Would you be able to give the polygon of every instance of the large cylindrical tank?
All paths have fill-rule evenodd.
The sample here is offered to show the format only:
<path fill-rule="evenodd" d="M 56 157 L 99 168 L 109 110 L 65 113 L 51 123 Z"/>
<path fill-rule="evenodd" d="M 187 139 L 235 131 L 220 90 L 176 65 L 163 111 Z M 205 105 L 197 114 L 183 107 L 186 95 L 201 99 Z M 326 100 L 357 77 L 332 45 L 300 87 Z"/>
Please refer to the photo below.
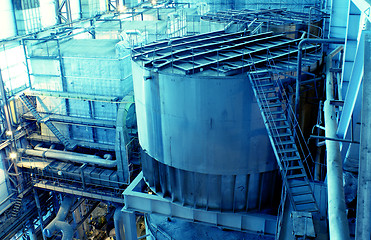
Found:
<path fill-rule="evenodd" d="M 142 62 L 133 60 L 133 75 L 136 109 L 140 144 L 143 150 L 142 157 L 143 172 L 145 179 L 154 192 L 177 203 L 203 209 L 223 211 L 244 211 L 272 206 L 275 197 L 280 190 L 276 162 L 261 115 L 246 73 L 229 77 L 223 76 L 207 76 L 207 74 L 191 75 L 174 74 L 170 71 L 157 71 L 142 67 Z"/>
<path fill-rule="evenodd" d="M 0 1 L 0 20 L 1 24 L 0 39 L 2 39 L 14 36 L 17 34 L 17 31 L 15 18 L 13 5 L 11 0 L 4 0 Z"/>
<path fill-rule="evenodd" d="M 40 18 L 41 24 L 43 28 L 49 27 L 54 25 L 57 24 L 57 19 L 55 1 L 53 0 L 43 0 L 45 1 L 40 1 Z"/>

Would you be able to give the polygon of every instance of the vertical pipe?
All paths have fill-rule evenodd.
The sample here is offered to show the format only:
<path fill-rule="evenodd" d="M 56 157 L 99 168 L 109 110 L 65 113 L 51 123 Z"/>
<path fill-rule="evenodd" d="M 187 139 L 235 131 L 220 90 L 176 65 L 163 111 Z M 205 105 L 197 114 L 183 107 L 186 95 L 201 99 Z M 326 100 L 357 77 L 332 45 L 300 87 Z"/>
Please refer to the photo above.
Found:
<path fill-rule="evenodd" d="M 364 65 L 363 93 L 362 104 L 361 129 L 360 152 L 359 165 L 357 206 L 356 233 L 356 240 L 366 239 L 370 239 L 371 231 L 371 159 L 371 134 L 370 136 L 371 128 L 371 99 L 370 95 L 371 87 L 371 57 L 370 53 L 371 49 L 371 27 L 369 22 L 366 22 L 365 35 Z"/>
<path fill-rule="evenodd" d="M 329 229 L 330 233 L 330 239 L 343 240 L 349 240 L 349 227 L 347 218 L 343 184 L 343 172 L 341 155 L 339 142 L 336 141 L 326 140 L 326 148 L 327 172 L 328 206 Z M 332 58 L 331 53 L 326 62 L 326 100 L 324 104 L 325 130 L 325 134 L 326 138 L 337 138 L 336 133 L 337 127 L 335 110 L 333 105 L 329 102 L 334 99 L 333 94 L 334 91 L 332 74 L 330 71 Z"/>

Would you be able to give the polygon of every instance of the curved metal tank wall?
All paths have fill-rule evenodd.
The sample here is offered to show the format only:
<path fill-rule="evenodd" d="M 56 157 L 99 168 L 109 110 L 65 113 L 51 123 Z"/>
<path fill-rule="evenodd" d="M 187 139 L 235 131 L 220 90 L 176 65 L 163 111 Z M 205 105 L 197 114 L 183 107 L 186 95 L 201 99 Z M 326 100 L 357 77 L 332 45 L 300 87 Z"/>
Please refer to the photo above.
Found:
<path fill-rule="evenodd" d="M 16 35 L 17 31 L 16 24 L 14 16 L 14 11 L 11 0 L 4 0 L 0 1 L 0 20 L 1 24 L 0 39 L 8 38 Z"/>
<path fill-rule="evenodd" d="M 277 167 L 275 159 L 260 112 L 247 77 L 240 75 L 231 77 L 180 75 L 162 72 L 150 72 L 137 63 L 132 62 L 135 98 L 140 144 L 143 150 L 142 155 L 143 172 L 145 179 L 153 191 L 178 203 L 208 210 L 241 211 L 271 207 L 275 195 L 281 190 L 277 180 Z"/>

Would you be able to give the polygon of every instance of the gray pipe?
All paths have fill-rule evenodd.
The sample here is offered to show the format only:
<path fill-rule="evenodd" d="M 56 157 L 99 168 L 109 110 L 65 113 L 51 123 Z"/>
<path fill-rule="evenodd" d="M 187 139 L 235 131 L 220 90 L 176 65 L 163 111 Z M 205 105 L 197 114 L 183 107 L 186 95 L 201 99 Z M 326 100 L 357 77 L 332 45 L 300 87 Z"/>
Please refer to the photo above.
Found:
<path fill-rule="evenodd" d="M 329 223 L 330 239 L 343 240 L 348 240 L 350 239 L 348 222 L 346 214 L 346 209 L 343 182 L 343 169 L 339 142 L 330 140 L 326 140 L 327 178 L 328 200 L 328 213 Z M 330 71 L 333 53 L 339 49 L 335 49 L 327 58 L 326 63 L 326 99 L 324 106 L 325 134 L 326 138 L 337 138 L 336 132 L 337 128 L 336 115 L 334 106 L 329 102 L 334 99 L 333 94 L 333 81 L 332 74 Z"/>
<path fill-rule="evenodd" d="M 66 222 L 65 221 L 66 218 L 73 203 L 73 198 L 66 195 L 62 201 L 60 208 L 56 216 L 50 224 L 45 228 L 43 232 L 46 237 L 51 237 L 55 231 L 61 231 L 63 235 L 62 240 L 71 240 L 73 237 L 73 229 L 71 225 Z"/>
<path fill-rule="evenodd" d="M 298 45 L 298 50 L 297 69 L 297 74 L 296 87 L 295 106 L 295 114 L 298 114 L 299 109 L 300 93 L 301 76 L 302 54 L 302 50 L 304 45 L 310 43 L 325 43 L 344 44 L 345 42 L 345 40 L 341 39 L 308 39 L 308 38 L 300 41 Z"/>
<path fill-rule="evenodd" d="M 38 147 L 37 149 L 21 149 L 23 148 L 18 149 L 18 152 L 29 155 L 44 158 L 51 158 L 60 160 L 64 161 L 68 161 L 88 164 L 101 166 L 105 167 L 109 167 L 111 168 L 116 166 L 117 165 L 117 161 L 113 160 L 109 160 L 110 156 L 105 159 L 96 156 L 77 153 L 70 152 L 51 149 L 42 148 Z"/>

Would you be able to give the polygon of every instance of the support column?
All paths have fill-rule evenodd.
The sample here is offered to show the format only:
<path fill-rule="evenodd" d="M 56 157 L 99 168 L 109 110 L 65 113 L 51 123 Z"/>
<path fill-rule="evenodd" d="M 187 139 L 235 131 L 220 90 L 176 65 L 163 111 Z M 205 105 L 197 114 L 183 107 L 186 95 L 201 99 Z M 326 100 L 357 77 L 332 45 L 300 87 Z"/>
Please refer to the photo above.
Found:
<path fill-rule="evenodd" d="M 123 240 L 125 235 L 123 223 L 123 218 L 121 210 L 121 207 L 116 207 L 114 214 L 114 223 L 116 238 L 116 240 Z"/>
<path fill-rule="evenodd" d="M 39 198 L 36 190 L 34 189 L 36 188 L 33 188 L 33 192 L 35 201 L 37 207 L 38 215 L 40 222 L 40 228 L 41 226 L 43 240 L 46 240 L 46 237 L 44 233 L 44 224 L 43 217 L 41 212 L 41 208 Z"/>
<path fill-rule="evenodd" d="M 365 38 L 364 67 L 363 95 L 361 117 L 361 129 L 360 152 L 358 184 L 357 208 L 356 231 L 356 239 L 370 239 L 371 235 L 371 159 L 371 134 L 370 136 L 371 128 L 371 98 L 370 94 L 371 88 L 371 57 L 370 53 L 371 49 L 371 27 L 369 22 L 366 23 Z"/>
<path fill-rule="evenodd" d="M 77 208 L 73 211 L 73 216 L 74 222 L 76 225 L 81 222 L 82 218 L 82 213 L 80 212 L 80 208 L 81 206 Z M 84 230 L 82 225 L 81 225 L 75 230 L 77 230 L 78 238 L 80 239 L 84 239 L 85 237 Z"/>
<path fill-rule="evenodd" d="M 134 212 L 128 211 L 122 211 L 124 228 L 125 228 L 125 240 L 137 240 L 137 235 L 136 222 L 136 218 Z"/>

